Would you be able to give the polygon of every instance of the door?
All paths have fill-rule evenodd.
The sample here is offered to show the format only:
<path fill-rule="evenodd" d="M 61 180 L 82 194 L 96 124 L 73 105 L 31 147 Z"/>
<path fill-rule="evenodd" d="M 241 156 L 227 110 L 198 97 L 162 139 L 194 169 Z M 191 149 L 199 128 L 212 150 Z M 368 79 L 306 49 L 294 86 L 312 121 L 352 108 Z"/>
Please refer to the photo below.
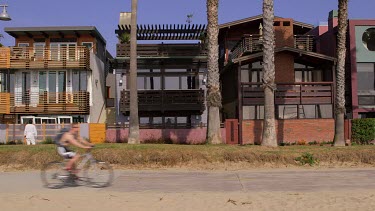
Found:
<path fill-rule="evenodd" d="M 66 103 L 67 98 L 66 93 L 66 71 L 49 71 L 48 74 L 48 91 L 49 95 L 48 100 L 49 102 L 62 103 Z"/>

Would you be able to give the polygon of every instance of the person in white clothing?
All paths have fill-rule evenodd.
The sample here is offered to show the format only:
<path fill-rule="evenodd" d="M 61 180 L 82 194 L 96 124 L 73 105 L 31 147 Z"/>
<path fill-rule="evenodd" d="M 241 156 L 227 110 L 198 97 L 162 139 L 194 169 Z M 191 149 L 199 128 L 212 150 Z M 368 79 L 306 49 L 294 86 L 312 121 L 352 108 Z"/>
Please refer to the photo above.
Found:
<path fill-rule="evenodd" d="M 27 145 L 31 145 L 30 144 L 34 145 L 36 144 L 35 139 L 37 136 L 37 131 L 36 126 L 32 124 L 32 120 L 30 120 L 28 124 L 25 126 L 24 135 L 26 139 Z"/>

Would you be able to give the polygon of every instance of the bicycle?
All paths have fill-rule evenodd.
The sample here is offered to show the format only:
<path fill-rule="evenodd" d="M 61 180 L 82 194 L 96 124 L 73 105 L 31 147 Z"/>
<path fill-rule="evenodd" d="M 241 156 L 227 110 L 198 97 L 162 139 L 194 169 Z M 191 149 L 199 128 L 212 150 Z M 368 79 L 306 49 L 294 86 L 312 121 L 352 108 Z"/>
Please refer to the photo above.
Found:
<path fill-rule="evenodd" d="M 65 186 L 73 186 L 85 184 L 92 187 L 97 188 L 102 188 L 111 185 L 114 176 L 112 167 L 107 163 L 103 161 L 99 161 L 95 159 L 89 149 L 85 154 L 81 155 L 82 160 L 78 163 L 76 169 L 79 173 L 78 175 L 73 174 L 72 172 L 65 169 L 66 163 L 69 159 L 64 159 L 64 161 L 56 161 L 50 162 L 43 166 L 41 170 L 41 178 L 43 183 L 45 187 L 53 189 L 57 189 L 61 188 Z"/>

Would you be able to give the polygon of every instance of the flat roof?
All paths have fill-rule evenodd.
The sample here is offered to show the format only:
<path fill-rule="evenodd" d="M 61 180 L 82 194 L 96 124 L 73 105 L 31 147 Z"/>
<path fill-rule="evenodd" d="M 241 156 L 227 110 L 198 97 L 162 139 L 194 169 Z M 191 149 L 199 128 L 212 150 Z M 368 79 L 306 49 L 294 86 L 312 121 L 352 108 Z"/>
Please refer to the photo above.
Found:
<path fill-rule="evenodd" d="M 47 37 L 51 35 L 55 35 L 58 34 L 62 36 L 67 35 L 75 35 L 78 37 L 83 34 L 89 34 L 94 37 L 100 40 L 104 43 L 106 43 L 106 41 L 100 33 L 95 26 L 52 26 L 50 27 L 6 27 L 5 26 L 4 31 L 10 35 L 15 38 L 25 35 L 31 37 L 38 35 L 41 35 Z"/>

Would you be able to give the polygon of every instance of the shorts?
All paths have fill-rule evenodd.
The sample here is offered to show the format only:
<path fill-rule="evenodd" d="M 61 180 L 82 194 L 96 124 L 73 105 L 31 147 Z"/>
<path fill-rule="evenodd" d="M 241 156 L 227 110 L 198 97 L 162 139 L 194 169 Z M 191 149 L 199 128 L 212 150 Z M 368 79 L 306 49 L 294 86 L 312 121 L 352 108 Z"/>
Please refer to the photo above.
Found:
<path fill-rule="evenodd" d="M 76 153 L 72 151 L 68 148 L 62 146 L 58 146 L 60 147 L 57 147 L 58 154 L 65 158 L 65 159 L 69 159 L 73 158 L 76 154 Z"/>

